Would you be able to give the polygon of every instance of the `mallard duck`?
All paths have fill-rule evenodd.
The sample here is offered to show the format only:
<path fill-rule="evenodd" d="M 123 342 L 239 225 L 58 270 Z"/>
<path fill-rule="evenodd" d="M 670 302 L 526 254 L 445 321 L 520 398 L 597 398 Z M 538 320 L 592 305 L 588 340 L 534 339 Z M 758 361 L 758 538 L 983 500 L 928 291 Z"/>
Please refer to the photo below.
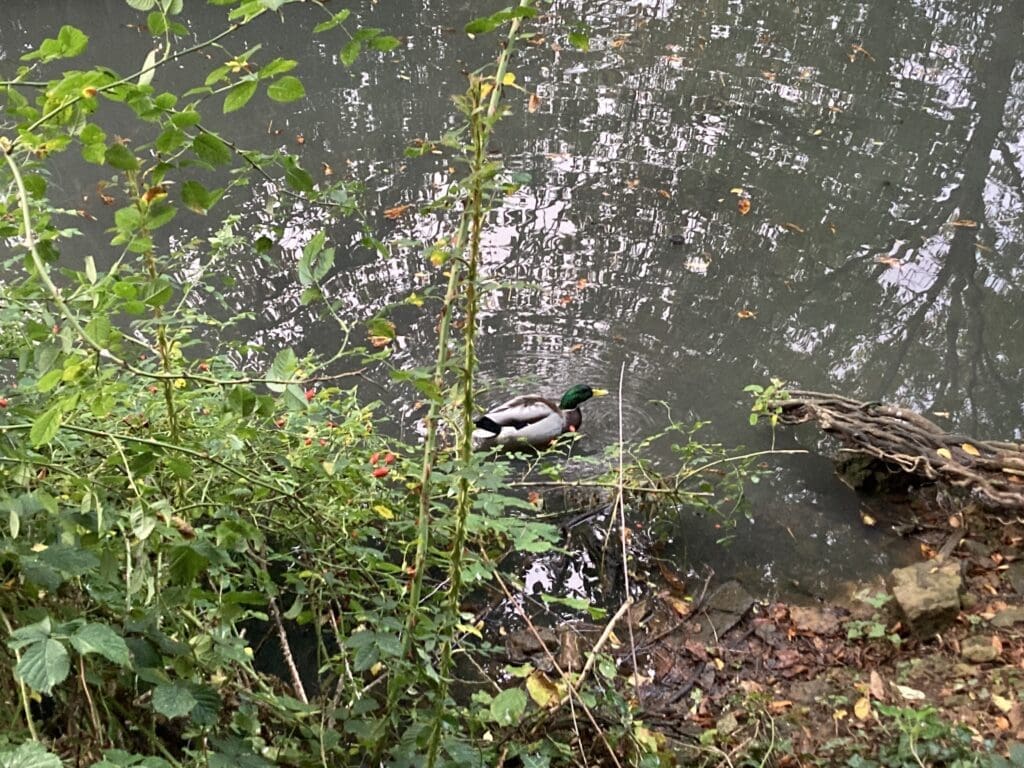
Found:
<path fill-rule="evenodd" d="M 477 449 L 489 449 L 496 446 L 509 447 L 531 446 L 537 448 L 546 447 L 559 436 L 579 428 L 582 419 L 579 406 L 590 398 L 607 395 L 607 390 L 592 388 L 586 385 L 576 385 L 565 392 L 558 403 L 538 395 L 528 395 L 517 397 L 496 407 L 474 421 L 476 428 L 472 434 Z"/>

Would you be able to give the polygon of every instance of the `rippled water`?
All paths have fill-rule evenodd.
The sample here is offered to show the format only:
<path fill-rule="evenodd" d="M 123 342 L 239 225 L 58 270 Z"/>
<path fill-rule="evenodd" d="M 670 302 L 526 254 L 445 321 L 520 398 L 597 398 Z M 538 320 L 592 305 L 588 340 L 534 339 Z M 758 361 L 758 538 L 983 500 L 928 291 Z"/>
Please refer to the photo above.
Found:
<path fill-rule="evenodd" d="M 950 428 L 984 437 L 1023 438 L 1022 199 L 1024 195 L 1024 4 L 960 0 L 848 2 L 778 0 L 589 2 L 559 2 L 531 27 L 538 37 L 514 61 L 517 82 L 542 100 L 536 113 L 527 112 L 525 94 L 512 93 L 513 115 L 501 124 L 496 145 L 508 167 L 532 178 L 495 213 L 485 246 L 485 272 L 502 281 L 530 284 L 487 295 L 483 318 L 482 381 L 495 401 L 533 384 L 555 395 L 577 381 L 617 390 L 622 366 L 626 434 L 638 436 L 663 426 L 661 400 L 680 418 L 710 420 L 709 438 L 764 449 L 771 435 L 747 427 L 744 386 L 777 375 L 801 387 L 901 402 L 932 414 Z M 368 180 L 368 214 L 379 238 L 437 238 L 451 233 L 451 222 L 421 215 L 386 221 L 386 207 L 430 201 L 453 175 L 447 157 L 404 158 L 403 149 L 412 138 L 438 135 L 457 121 L 449 97 L 464 87 L 462 71 L 482 65 L 494 52 L 494 38 L 470 41 L 459 30 L 484 4 L 427 0 L 380 3 L 362 11 L 361 20 L 404 37 L 397 53 L 364 57 L 349 71 L 335 60 L 339 42 L 309 44 L 314 12 L 263 20 L 227 43 L 232 54 L 262 42 L 258 60 L 297 55 L 309 98 L 296 107 L 255 101 L 248 118 L 210 124 L 243 145 L 299 151 L 306 167 Z M 721 549 L 713 523 L 682 513 L 672 553 L 681 571 L 710 562 L 721 576 L 738 575 L 755 590 L 785 589 L 794 579 L 809 593 L 829 592 L 842 579 L 868 576 L 902 560 L 902 548 L 888 535 L 860 524 L 860 500 L 832 478 L 828 462 L 811 456 L 782 459 L 772 479 L 753 491 L 752 521 L 742 523 L 730 548 Z M 238 279 L 230 300 L 259 314 L 243 332 L 272 349 L 290 344 L 331 350 L 337 334 L 299 303 L 291 266 L 301 243 L 325 223 L 341 249 L 328 289 L 359 319 L 441 281 L 417 249 L 396 247 L 386 259 L 360 245 L 358 230 L 296 207 L 273 265 L 244 254 L 225 270 Z M 61 23 L 74 23 L 92 36 L 90 58 L 126 70 L 144 59 L 149 41 L 123 24 L 139 20 L 121 3 L 7 1 L 0 27 L 2 66 Z M 392 314 L 406 342 L 393 361 L 405 368 L 430 362 L 436 306 L 400 305 Z M 616 405 L 607 399 L 585 405 L 586 440 L 596 449 L 618 436 Z M 257 232 L 268 206 L 287 209 L 270 188 L 229 200 Z M 92 169 L 70 169 L 58 186 L 98 214 Z M 220 62 L 214 55 L 157 75 L 176 88 Z M 590 25 L 591 52 L 568 46 L 566 17 Z M 188 5 L 199 17 L 197 40 L 215 29 L 222 10 Z M 781 446 L 818 446 L 815 432 L 779 435 Z M 194 216 L 189 229 L 202 234 L 209 223 Z"/>

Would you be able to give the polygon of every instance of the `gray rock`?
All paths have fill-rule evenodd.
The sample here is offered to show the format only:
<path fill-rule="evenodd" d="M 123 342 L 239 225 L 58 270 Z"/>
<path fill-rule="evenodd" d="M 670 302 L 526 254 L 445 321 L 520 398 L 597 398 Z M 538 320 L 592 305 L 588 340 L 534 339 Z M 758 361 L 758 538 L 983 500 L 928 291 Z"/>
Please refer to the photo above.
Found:
<path fill-rule="evenodd" d="M 1003 574 L 1003 578 L 1005 578 L 1018 594 L 1024 594 L 1024 560 L 1015 560 L 1009 564 L 1006 570 Z"/>
<path fill-rule="evenodd" d="M 1024 622 L 1024 608 L 1008 608 L 1001 611 L 993 617 L 990 623 L 996 627 L 1003 628 L 1007 628 L 1019 623 Z"/>
<path fill-rule="evenodd" d="M 958 561 L 949 561 L 939 564 L 929 561 L 898 569 L 892 570 L 892 592 L 911 629 L 920 636 L 929 636 L 941 631 L 954 621 L 960 610 L 960 592 L 962 588 L 961 568 Z"/>
<path fill-rule="evenodd" d="M 721 637 L 738 623 L 754 604 L 755 600 L 738 582 L 733 580 L 725 583 L 709 596 L 706 607 L 700 618 L 700 628 L 694 636 L 694 641 L 707 645 L 717 644 Z"/>
<path fill-rule="evenodd" d="M 964 660 L 973 664 L 980 664 L 994 661 L 998 656 L 997 650 L 992 643 L 992 638 L 987 636 L 975 636 L 965 638 L 961 644 L 961 656 Z"/>

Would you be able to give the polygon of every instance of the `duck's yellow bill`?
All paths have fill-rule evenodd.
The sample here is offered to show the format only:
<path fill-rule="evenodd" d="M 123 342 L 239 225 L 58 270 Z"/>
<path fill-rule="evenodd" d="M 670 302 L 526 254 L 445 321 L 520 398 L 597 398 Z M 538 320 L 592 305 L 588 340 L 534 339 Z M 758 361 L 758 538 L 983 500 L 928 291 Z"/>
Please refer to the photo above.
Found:
<path fill-rule="evenodd" d="M 594 397 L 605 396 L 609 394 L 609 391 L 605 389 L 592 389 L 592 393 Z"/>

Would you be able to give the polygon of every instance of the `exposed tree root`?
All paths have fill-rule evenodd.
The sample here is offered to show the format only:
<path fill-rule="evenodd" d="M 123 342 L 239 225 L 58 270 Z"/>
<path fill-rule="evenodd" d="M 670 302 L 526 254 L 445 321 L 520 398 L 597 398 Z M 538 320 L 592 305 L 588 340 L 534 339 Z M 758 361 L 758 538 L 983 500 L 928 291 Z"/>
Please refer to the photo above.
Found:
<path fill-rule="evenodd" d="M 987 503 L 1004 508 L 1024 508 L 1024 443 L 977 440 L 961 434 L 949 433 L 918 413 L 901 407 L 877 403 L 864 403 L 840 395 L 803 391 L 789 391 L 789 399 L 772 401 L 770 407 L 780 409 L 779 423 L 797 424 L 813 421 L 824 431 L 837 436 L 847 449 L 877 458 L 911 474 L 971 490 Z"/>

